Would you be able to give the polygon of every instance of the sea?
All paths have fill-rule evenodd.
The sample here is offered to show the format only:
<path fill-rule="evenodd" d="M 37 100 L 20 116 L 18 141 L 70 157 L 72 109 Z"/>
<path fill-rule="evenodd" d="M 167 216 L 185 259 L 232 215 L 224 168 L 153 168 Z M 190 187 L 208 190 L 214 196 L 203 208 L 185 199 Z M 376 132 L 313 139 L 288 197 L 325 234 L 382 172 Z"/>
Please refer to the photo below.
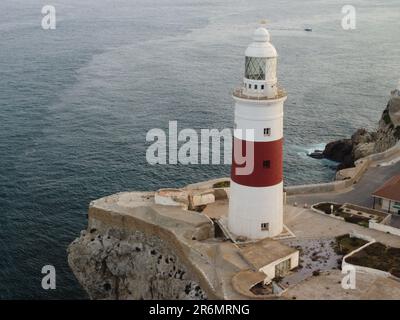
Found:
<path fill-rule="evenodd" d="M 87 226 L 87 209 L 90 201 L 113 193 L 132 190 L 153 190 L 164 187 L 180 187 L 190 183 L 229 175 L 229 165 L 185 165 L 181 164 L 151 165 L 146 159 L 146 151 L 150 144 L 146 139 L 147 132 L 154 128 L 167 129 L 170 121 L 177 121 L 179 130 L 190 128 L 197 130 L 233 128 L 233 107 L 232 90 L 241 83 L 244 69 L 244 52 L 261 20 L 266 19 L 273 43 L 279 54 L 278 79 L 289 95 L 285 105 L 284 136 L 284 173 L 286 185 L 331 181 L 334 176 L 336 163 L 308 158 L 307 154 L 333 140 L 348 137 L 358 128 L 374 129 L 400 76 L 400 2 L 396 0 L 353 0 L 357 28 L 348 30 L 342 26 L 343 8 L 349 1 L 334 0 L 69 0 L 1 0 L 0 8 L 0 299 L 87 299 L 86 295 L 74 277 L 67 263 L 67 246 Z M 42 267 L 50 264 L 56 269 L 56 290 L 42 289 Z M 42 29 L 42 7 L 51 4 L 56 10 L 56 29 Z"/>

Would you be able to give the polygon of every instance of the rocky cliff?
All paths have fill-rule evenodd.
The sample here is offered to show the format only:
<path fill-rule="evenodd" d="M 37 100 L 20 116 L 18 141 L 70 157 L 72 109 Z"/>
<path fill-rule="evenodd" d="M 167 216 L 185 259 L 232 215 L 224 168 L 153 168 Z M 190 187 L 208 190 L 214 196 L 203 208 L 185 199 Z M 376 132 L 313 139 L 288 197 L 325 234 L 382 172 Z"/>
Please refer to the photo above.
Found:
<path fill-rule="evenodd" d="M 194 259 L 188 260 L 187 255 L 191 253 L 191 248 L 185 247 L 185 240 L 188 234 L 197 238 L 207 237 L 212 228 L 209 220 L 193 213 L 193 217 L 188 214 L 182 216 L 182 212 L 175 206 L 169 211 L 160 207 L 154 207 L 154 194 L 147 192 L 133 192 L 113 195 L 92 202 L 89 209 L 88 226 L 68 247 L 68 262 L 74 274 L 91 299 L 205 299 L 211 297 L 203 289 L 206 285 L 195 267 L 201 265 L 201 261 Z M 196 261 L 194 266 L 191 261 Z M 192 242 L 191 238 L 186 241 Z"/>
<path fill-rule="evenodd" d="M 381 118 L 378 123 L 378 127 L 376 131 L 370 132 L 365 129 L 359 129 L 352 135 L 350 139 L 341 139 L 327 144 L 323 152 L 323 156 L 328 159 L 339 162 L 338 170 L 349 168 L 354 166 L 354 162 L 369 155 L 382 152 L 394 146 L 400 139 L 400 98 L 395 90 L 392 94 L 392 96 L 382 114 Z"/>
<path fill-rule="evenodd" d="M 103 232 L 94 228 L 89 231 L 82 231 L 81 236 L 68 247 L 68 261 L 77 278 L 92 299 L 180 299 L 206 299 L 207 295 L 200 287 L 197 282 L 192 280 L 185 265 L 177 256 L 160 238 L 153 236 L 148 236 L 142 232 L 138 231 L 127 232 L 120 229 L 111 228 Z"/>

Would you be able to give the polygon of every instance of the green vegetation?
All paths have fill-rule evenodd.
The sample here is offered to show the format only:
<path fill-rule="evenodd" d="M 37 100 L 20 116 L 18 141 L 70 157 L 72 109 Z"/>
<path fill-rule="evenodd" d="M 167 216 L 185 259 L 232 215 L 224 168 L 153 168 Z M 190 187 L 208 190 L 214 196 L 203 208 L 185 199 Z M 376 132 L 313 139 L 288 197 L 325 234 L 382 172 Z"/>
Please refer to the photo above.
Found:
<path fill-rule="evenodd" d="M 392 123 L 388 110 L 387 108 L 383 113 L 382 116 L 382 118 L 387 125 Z"/>
<path fill-rule="evenodd" d="M 226 188 L 230 187 L 230 181 L 228 180 L 224 181 L 222 181 L 218 182 L 213 185 L 213 188 Z"/>
<path fill-rule="evenodd" d="M 341 216 L 343 216 L 345 221 L 351 223 L 357 224 L 364 227 L 368 228 L 369 226 L 369 218 L 357 216 L 346 213 Z"/>
<path fill-rule="evenodd" d="M 340 204 L 327 203 L 321 203 L 316 205 L 315 204 L 314 208 L 323 212 L 327 214 L 331 214 L 331 205 L 333 205 L 333 211 L 332 213 L 336 216 L 342 217 L 347 222 L 357 224 L 364 227 L 368 228 L 369 226 L 369 220 L 371 219 L 359 215 L 363 213 L 358 212 L 357 214 L 352 214 L 345 212 L 344 211 L 344 210 Z"/>
<path fill-rule="evenodd" d="M 368 242 L 364 240 L 359 238 L 354 237 L 350 237 L 347 233 L 346 235 L 339 236 L 335 238 L 336 241 L 333 248 L 337 255 L 345 255 L 359 248 L 367 243 Z"/>
<path fill-rule="evenodd" d="M 400 277 L 400 248 L 389 247 L 384 245 L 381 243 L 373 243 L 362 250 L 358 252 L 346 259 L 347 262 L 352 264 L 357 265 L 389 272 L 396 277 Z"/>

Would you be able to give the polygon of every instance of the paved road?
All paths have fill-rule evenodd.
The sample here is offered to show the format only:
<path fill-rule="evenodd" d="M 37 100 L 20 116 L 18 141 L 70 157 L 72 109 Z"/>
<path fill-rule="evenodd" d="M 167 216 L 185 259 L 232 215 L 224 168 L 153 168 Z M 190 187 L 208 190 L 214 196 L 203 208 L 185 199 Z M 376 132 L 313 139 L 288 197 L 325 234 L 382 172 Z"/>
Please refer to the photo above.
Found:
<path fill-rule="evenodd" d="M 305 204 L 311 205 L 323 201 L 331 201 L 341 203 L 349 202 L 355 204 L 367 207 L 372 207 L 373 203 L 372 193 L 393 176 L 400 173 L 400 162 L 389 166 L 381 167 L 370 167 L 363 176 L 358 183 L 351 188 L 345 191 L 328 193 L 318 194 L 296 195 L 287 197 L 287 200 L 290 205 L 297 201 L 298 206 L 302 206 Z"/>
<path fill-rule="evenodd" d="M 394 215 L 391 218 L 390 224 L 392 227 L 399 228 L 400 230 L 400 216 Z"/>

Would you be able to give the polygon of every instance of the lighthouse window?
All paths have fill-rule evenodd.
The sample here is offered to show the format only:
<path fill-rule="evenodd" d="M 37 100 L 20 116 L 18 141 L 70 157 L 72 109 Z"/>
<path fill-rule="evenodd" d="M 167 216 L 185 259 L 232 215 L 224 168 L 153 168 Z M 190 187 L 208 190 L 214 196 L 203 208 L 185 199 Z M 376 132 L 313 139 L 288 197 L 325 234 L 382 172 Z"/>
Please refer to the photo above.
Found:
<path fill-rule="evenodd" d="M 258 86 L 259 85 L 254 85 L 254 89 L 257 90 Z"/>
<path fill-rule="evenodd" d="M 261 230 L 264 231 L 268 231 L 269 229 L 269 223 L 261 223 Z"/>
<path fill-rule="evenodd" d="M 245 78 L 253 80 L 265 80 L 266 76 L 266 58 L 252 57 L 246 57 L 245 66 Z"/>
<path fill-rule="evenodd" d="M 270 136 L 271 134 L 271 128 L 264 128 L 264 136 Z"/>
<path fill-rule="evenodd" d="M 270 168 L 270 160 L 264 160 L 263 163 L 263 167 L 266 168 Z"/>
<path fill-rule="evenodd" d="M 261 90 L 264 90 L 264 85 L 261 85 Z"/>
<path fill-rule="evenodd" d="M 249 85 L 249 89 L 251 89 L 252 85 L 250 83 Z"/>

